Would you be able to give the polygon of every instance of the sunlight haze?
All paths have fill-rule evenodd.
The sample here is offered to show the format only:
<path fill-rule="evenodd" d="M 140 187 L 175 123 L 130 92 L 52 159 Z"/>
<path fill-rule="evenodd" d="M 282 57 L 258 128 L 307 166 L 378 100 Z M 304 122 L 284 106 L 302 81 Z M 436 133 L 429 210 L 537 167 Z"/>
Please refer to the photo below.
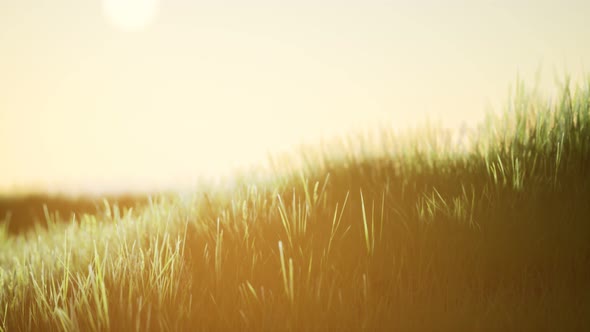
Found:
<path fill-rule="evenodd" d="M 136 30 L 141 29 L 149 25 L 156 15 L 158 10 L 158 0 L 103 0 L 103 9 L 106 16 L 114 25 L 124 30 Z"/>
<path fill-rule="evenodd" d="M 590 26 L 587 22 L 590 5 L 589 1 L 304 1 L 291 2 L 262 0 L 213 2 L 178 0 L 155 1 L 73 0 L 36 1 L 4 0 L 0 3 L 0 194 L 26 190 L 80 192 L 133 191 L 188 187 L 196 180 L 230 174 L 236 169 L 263 162 L 268 154 L 288 150 L 302 143 L 310 143 L 384 123 L 399 130 L 415 127 L 429 119 L 448 127 L 474 124 L 483 119 L 487 107 L 501 108 L 517 75 L 530 82 L 541 67 L 543 90 L 552 91 L 556 75 L 585 73 L 590 62 Z"/>

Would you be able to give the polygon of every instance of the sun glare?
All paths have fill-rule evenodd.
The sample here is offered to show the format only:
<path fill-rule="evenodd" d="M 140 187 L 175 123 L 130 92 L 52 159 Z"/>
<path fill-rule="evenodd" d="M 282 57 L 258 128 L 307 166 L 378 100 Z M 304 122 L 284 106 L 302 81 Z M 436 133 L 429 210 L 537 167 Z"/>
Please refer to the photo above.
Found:
<path fill-rule="evenodd" d="M 158 11 L 158 0 L 103 0 L 103 7 L 105 15 L 106 15 L 111 23 L 118 28 L 129 31 L 142 29 L 153 21 Z"/>

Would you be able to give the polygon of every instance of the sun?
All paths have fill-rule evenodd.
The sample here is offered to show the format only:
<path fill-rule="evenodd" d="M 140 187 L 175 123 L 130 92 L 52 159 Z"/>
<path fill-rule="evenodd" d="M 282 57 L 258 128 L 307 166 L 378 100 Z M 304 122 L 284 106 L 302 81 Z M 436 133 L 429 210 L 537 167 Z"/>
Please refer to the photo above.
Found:
<path fill-rule="evenodd" d="M 129 31 L 139 30 L 145 27 L 153 21 L 158 11 L 158 0 L 103 0 L 103 7 L 104 13 L 111 23 L 118 28 Z"/>

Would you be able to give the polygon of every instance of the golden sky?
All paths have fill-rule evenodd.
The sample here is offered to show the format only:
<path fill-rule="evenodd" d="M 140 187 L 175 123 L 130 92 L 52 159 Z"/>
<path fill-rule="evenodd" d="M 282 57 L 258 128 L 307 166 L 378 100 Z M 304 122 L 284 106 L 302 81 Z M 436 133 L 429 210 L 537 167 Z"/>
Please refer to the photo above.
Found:
<path fill-rule="evenodd" d="M 311 142 L 379 123 L 404 128 L 425 122 L 429 118 L 451 127 L 480 121 L 488 104 L 499 108 L 517 74 L 531 81 L 539 66 L 550 88 L 557 73 L 583 74 L 590 62 L 590 26 L 587 22 L 590 1 L 390 1 L 314 0 L 285 1 L 93 0 L 0 0 L 0 193 L 27 190 L 90 192 L 184 187 L 200 176 L 215 177 L 241 166 L 263 161 L 267 152 L 282 151 L 302 142 Z"/>

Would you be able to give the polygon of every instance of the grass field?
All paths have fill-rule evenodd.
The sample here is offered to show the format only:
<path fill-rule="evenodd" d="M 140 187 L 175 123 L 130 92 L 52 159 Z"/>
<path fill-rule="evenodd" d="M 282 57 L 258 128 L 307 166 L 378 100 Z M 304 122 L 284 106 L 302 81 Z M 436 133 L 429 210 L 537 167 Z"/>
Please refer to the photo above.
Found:
<path fill-rule="evenodd" d="M 97 212 L 61 221 L 49 212 L 47 226 L 11 235 L 5 226 L 0 232 L 0 329 L 5 331 L 98 330 L 131 331 L 183 330 L 188 331 L 374 331 L 590 331 L 590 80 L 578 87 L 563 86 L 559 98 L 552 101 L 528 90 L 519 82 L 503 115 L 491 115 L 459 145 L 452 133 L 434 128 L 399 137 L 386 127 L 321 146 L 302 148 L 300 152 L 274 159 L 273 176 L 243 175 L 232 189 L 201 189 L 192 195 L 155 197 L 142 209 L 121 208 L 107 203 Z"/>

